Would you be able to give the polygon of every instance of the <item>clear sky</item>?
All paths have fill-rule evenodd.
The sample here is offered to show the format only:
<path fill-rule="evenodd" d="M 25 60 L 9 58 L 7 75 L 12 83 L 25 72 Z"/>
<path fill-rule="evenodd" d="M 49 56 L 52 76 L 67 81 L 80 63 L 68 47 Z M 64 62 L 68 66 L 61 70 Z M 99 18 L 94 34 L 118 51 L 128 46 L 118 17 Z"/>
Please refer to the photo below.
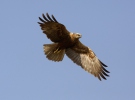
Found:
<path fill-rule="evenodd" d="M 135 100 L 135 0 L 1 0 L 0 3 L 0 70 L 0 100 Z M 37 22 L 39 21 L 38 17 L 42 16 L 42 13 L 46 13 L 53 14 L 58 21 L 66 26 L 67 29 L 72 32 L 77 32 L 82 34 L 81 42 L 86 45 L 90 47 L 96 54 L 101 61 L 108 65 L 107 69 L 111 72 L 109 77 L 105 80 L 100 81 L 92 75 L 86 72 L 79 66 L 73 63 L 70 59 L 65 56 L 63 62 L 54 62 L 47 60 L 43 52 L 43 44 L 47 44 L 51 42 L 42 32 Z"/>

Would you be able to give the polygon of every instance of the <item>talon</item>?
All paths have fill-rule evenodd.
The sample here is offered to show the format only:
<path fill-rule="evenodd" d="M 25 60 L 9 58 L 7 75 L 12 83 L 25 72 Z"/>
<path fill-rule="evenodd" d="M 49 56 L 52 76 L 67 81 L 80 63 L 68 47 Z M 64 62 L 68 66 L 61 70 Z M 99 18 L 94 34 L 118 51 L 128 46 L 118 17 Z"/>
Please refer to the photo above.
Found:
<path fill-rule="evenodd" d="M 58 53 L 62 50 L 59 50 L 59 48 L 55 50 L 54 53 Z"/>
<path fill-rule="evenodd" d="M 58 50 L 57 53 L 58 53 L 62 50 Z"/>
<path fill-rule="evenodd" d="M 55 53 L 59 50 L 57 49 L 53 52 Z"/>

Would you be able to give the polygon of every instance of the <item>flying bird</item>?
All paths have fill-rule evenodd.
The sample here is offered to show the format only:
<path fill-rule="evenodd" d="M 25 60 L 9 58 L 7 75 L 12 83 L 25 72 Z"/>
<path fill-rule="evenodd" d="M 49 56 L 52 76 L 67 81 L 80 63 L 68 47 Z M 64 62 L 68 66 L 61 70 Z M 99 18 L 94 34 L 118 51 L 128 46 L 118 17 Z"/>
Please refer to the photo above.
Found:
<path fill-rule="evenodd" d="M 92 74 L 100 80 L 102 79 L 102 78 L 106 80 L 106 75 L 108 78 L 109 74 L 108 76 L 109 71 L 107 70 L 106 69 L 107 65 L 106 65 L 98 59 L 94 52 L 88 47 L 81 43 L 79 40 L 80 39 L 82 35 L 78 33 L 69 32 L 63 24 L 59 23 L 53 15 L 50 17 L 48 13 L 46 13 L 46 17 L 43 13 L 42 16 L 42 18 L 39 17 L 39 20 L 42 22 L 38 22 L 40 26 L 43 31 L 44 34 L 46 34 L 47 38 L 51 40 L 54 43 L 50 44 L 45 44 L 43 45 L 44 51 L 45 54 L 47 59 L 57 62 L 62 61 L 65 54 L 75 63 L 80 66 L 86 71 Z"/>

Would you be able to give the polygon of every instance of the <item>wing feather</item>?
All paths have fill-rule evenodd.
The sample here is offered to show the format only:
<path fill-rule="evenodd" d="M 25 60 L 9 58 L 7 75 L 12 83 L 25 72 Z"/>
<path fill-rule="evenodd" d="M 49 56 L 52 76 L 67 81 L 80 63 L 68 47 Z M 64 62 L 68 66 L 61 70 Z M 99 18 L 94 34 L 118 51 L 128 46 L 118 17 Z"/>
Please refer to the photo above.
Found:
<path fill-rule="evenodd" d="M 93 52 L 90 48 L 84 46 L 82 43 L 81 45 L 79 44 L 80 47 L 77 47 L 77 44 L 75 47 L 69 48 L 66 50 L 66 55 L 75 63 L 80 66 L 86 71 L 87 71 L 92 74 L 100 80 L 101 80 L 101 78 L 105 79 L 106 81 L 106 77 L 104 76 L 108 76 L 110 75 L 106 74 L 110 72 L 108 71 L 103 67 L 107 67 L 105 64 L 101 63 L 101 61 L 95 56 L 97 55 L 93 56 L 93 54 L 90 54 Z M 84 49 L 85 51 L 86 49 L 87 53 L 84 53 Z M 81 48 L 83 48 L 83 50 L 80 50 L 80 53 L 79 50 Z M 90 50 L 88 51 L 87 52 L 87 48 Z"/>
<path fill-rule="evenodd" d="M 52 14 L 52 16 L 53 20 L 58 23 L 58 22 Z"/>
<path fill-rule="evenodd" d="M 42 21 L 37 23 L 39 23 L 42 30 L 43 30 L 43 34 L 44 32 L 50 40 L 54 42 L 61 42 L 65 39 L 71 38 L 70 37 L 70 33 L 63 24 L 61 24 L 57 21 L 53 15 L 52 14 L 52 18 L 50 17 L 48 13 L 46 13 L 46 17 L 43 13 L 42 15 L 43 19 L 39 17 L 39 20 Z"/>
<path fill-rule="evenodd" d="M 43 23 L 47 22 L 45 21 L 41 18 L 39 16 L 40 21 L 42 21 Z"/>
<path fill-rule="evenodd" d="M 48 13 L 46 13 L 46 17 L 47 16 L 49 20 L 53 22 L 53 21 L 50 17 Z"/>
<path fill-rule="evenodd" d="M 44 16 L 46 15 L 42 14 L 43 18 L 48 22 L 50 21 Z"/>

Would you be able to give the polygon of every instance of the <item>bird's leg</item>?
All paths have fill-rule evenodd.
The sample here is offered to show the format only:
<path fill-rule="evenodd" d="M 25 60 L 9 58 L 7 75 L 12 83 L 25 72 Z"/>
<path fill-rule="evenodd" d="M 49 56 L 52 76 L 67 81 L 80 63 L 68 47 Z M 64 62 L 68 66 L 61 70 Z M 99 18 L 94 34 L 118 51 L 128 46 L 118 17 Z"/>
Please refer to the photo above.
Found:
<path fill-rule="evenodd" d="M 61 51 L 59 47 L 55 50 L 54 49 L 54 53 L 59 53 Z"/>

